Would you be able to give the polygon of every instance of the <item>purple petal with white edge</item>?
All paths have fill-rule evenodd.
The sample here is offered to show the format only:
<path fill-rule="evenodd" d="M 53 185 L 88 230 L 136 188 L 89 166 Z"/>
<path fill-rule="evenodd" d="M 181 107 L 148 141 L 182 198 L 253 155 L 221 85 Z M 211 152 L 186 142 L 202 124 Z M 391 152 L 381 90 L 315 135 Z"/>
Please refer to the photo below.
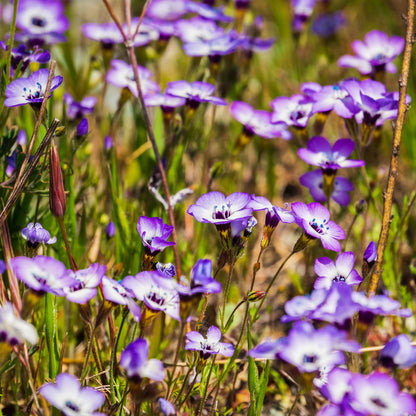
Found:
<path fill-rule="evenodd" d="M 258 358 L 275 359 L 282 345 L 282 342 L 284 342 L 284 338 L 281 338 L 275 341 L 266 341 L 260 344 L 248 351 L 249 356 L 254 358 Z"/>
<path fill-rule="evenodd" d="M 321 239 L 322 244 L 324 248 L 337 252 L 340 252 L 341 250 L 341 244 L 334 238 L 330 236 L 323 236 Z"/>
<path fill-rule="evenodd" d="M 101 392 L 91 387 L 88 386 L 81 389 L 79 393 L 79 401 L 83 403 L 83 410 L 92 414 L 97 408 L 101 407 L 105 400 L 105 395 Z"/>
<path fill-rule="evenodd" d="M 345 67 L 356 68 L 360 73 L 364 75 L 369 74 L 372 72 L 372 65 L 365 59 L 358 57 L 349 55 L 345 55 L 341 57 L 340 57 L 337 62 L 340 67 Z"/>
<path fill-rule="evenodd" d="M 233 210 L 239 210 L 245 208 L 251 199 L 251 198 L 247 193 L 239 192 L 235 192 L 226 197 L 226 203 L 228 203 L 232 204 Z"/>

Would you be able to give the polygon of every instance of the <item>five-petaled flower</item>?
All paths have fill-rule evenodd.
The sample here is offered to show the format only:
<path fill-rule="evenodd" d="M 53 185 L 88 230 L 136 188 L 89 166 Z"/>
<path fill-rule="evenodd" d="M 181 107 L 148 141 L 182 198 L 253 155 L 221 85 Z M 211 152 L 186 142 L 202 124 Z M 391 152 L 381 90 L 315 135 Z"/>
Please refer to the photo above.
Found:
<path fill-rule="evenodd" d="M 46 69 L 40 69 L 33 73 L 27 78 L 20 78 L 13 81 L 6 87 L 5 94 L 7 98 L 5 99 L 4 104 L 7 107 L 13 107 L 27 104 L 38 105 L 43 101 L 50 70 Z M 61 85 L 63 78 L 60 76 L 55 76 L 52 80 L 50 91 L 51 92 Z"/>
<path fill-rule="evenodd" d="M 221 336 L 221 332 L 216 326 L 212 326 L 208 329 L 206 337 L 196 331 L 191 331 L 186 334 L 187 341 L 184 349 L 198 351 L 201 359 L 205 360 L 209 358 L 211 355 L 220 354 L 230 357 L 234 354 L 234 348 L 231 343 L 226 343 L 220 342 Z"/>
<path fill-rule="evenodd" d="M 338 240 L 345 238 L 345 233 L 343 229 L 333 221 L 330 221 L 330 214 L 327 208 L 319 203 L 311 203 L 307 205 L 302 202 L 296 202 L 291 205 L 292 211 L 295 215 L 295 222 L 301 227 L 302 227 L 307 238 L 312 239 L 320 239 L 324 248 L 338 252 L 341 250 L 341 246 Z M 302 250 L 306 245 L 302 244 L 295 249 Z"/>
<path fill-rule="evenodd" d="M 82 387 L 78 379 L 73 375 L 66 373 L 62 373 L 57 375 L 55 383 L 46 383 L 39 388 L 39 391 L 48 402 L 61 411 L 65 416 L 104 416 L 103 414 L 95 411 L 97 409 L 102 406 L 105 400 L 105 394 L 91 387 Z"/>

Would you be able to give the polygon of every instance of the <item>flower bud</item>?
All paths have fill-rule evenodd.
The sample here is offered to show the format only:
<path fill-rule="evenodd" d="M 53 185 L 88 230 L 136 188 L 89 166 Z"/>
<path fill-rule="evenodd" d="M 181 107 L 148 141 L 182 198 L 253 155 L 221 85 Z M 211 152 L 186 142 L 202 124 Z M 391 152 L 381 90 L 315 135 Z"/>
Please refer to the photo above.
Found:
<path fill-rule="evenodd" d="M 61 167 L 60 162 L 58 150 L 54 142 L 53 144 L 52 142 L 50 150 L 50 178 L 49 199 L 49 203 L 51 212 L 55 217 L 60 218 L 64 216 L 66 208 L 66 198 Z"/>
<path fill-rule="evenodd" d="M 247 301 L 250 302 L 256 302 L 264 298 L 266 294 L 266 292 L 265 291 L 255 290 L 253 291 L 249 291 L 246 296 Z"/>

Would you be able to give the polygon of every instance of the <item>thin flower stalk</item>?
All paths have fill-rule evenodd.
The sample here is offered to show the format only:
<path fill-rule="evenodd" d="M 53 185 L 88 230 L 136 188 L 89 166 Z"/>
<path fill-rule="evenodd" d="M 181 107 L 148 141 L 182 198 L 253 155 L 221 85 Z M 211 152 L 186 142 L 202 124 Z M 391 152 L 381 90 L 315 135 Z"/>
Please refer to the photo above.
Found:
<path fill-rule="evenodd" d="M 381 276 L 385 252 L 389 235 L 391 214 L 394 192 L 396 181 L 398 175 L 400 147 L 404 122 L 407 109 L 406 100 L 406 95 L 409 75 L 412 50 L 414 39 L 415 1 L 416 0 L 409 0 L 406 21 L 407 26 L 406 31 L 404 55 L 402 68 L 399 83 L 399 101 L 398 114 L 394 131 L 389 171 L 384 200 L 382 223 L 379 240 L 377 247 L 377 259 L 373 273 L 367 290 L 367 294 L 371 294 L 376 292 L 379 280 Z"/>
<path fill-rule="evenodd" d="M 174 249 L 175 265 L 177 273 L 177 276 L 181 276 L 181 272 L 178 248 L 177 247 L 176 229 L 173 208 L 171 204 L 171 198 L 165 170 L 163 164 L 154 134 L 152 125 L 145 105 L 139 78 L 138 66 L 133 44 L 126 35 L 111 7 L 108 0 L 103 0 L 112 18 L 117 25 L 125 41 L 125 44 L 128 51 L 132 66 L 133 66 L 134 76 L 138 91 L 138 97 L 147 129 L 148 137 L 152 145 L 155 156 L 157 162 L 157 166 L 161 175 L 162 184 L 164 189 L 166 199 L 168 206 L 168 215 L 171 225 L 173 226 L 172 239 L 175 244 Z M 130 28 L 131 22 L 130 12 L 128 15 L 128 25 Z M 143 18 L 146 7 L 142 10 L 141 19 Z M 140 20 L 139 22 L 136 30 L 138 30 L 140 24 Z"/>

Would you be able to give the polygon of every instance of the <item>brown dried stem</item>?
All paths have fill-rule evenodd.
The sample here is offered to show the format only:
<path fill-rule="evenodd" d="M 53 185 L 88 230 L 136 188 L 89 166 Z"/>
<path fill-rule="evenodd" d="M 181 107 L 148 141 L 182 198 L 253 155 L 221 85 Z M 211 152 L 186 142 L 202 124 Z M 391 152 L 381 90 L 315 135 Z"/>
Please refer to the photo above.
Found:
<path fill-rule="evenodd" d="M 409 74 L 412 49 L 414 39 L 415 0 L 409 0 L 407 13 L 405 20 L 407 26 L 403 62 L 399 83 L 399 99 L 398 114 L 394 131 L 391 157 L 388 177 L 386 189 L 384 193 L 384 201 L 382 223 L 377 251 L 377 261 L 367 289 L 367 295 L 375 293 L 381 276 L 385 250 L 387 245 L 391 219 L 391 214 L 394 190 L 398 174 L 399 156 L 403 126 L 407 108 L 405 101 Z"/>
<path fill-rule="evenodd" d="M 147 130 L 147 134 L 152 146 L 161 176 L 162 184 L 168 206 L 168 215 L 170 224 L 173 225 L 172 240 L 175 244 L 173 247 L 175 260 L 176 274 L 179 278 L 181 274 L 179 255 L 177 244 L 176 231 L 174 215 L 166 174 L 154 134 L 152 124 L 145 105 L 139 78 L 138 65 L 134 49 L 133 41 L 134 37 L 129 39 L 117 18 L 108 0 L 103 0 L 104 3 L 112 18 L 118 27 L 125 41 L 125 44 L 128 51 L 134 74 L 136 84 L 138 91 L 138 98 L 142 111 Z M 143 17 L 145 11 L 150 2 L 150 0 L 146 2 L 141 15 L 139 23 L 136 28 L 135 34 L 138 32 L 140 23 Z M 131 27 L 131 18 L 130 13 L 127 13 L 128 27 Z"/>

